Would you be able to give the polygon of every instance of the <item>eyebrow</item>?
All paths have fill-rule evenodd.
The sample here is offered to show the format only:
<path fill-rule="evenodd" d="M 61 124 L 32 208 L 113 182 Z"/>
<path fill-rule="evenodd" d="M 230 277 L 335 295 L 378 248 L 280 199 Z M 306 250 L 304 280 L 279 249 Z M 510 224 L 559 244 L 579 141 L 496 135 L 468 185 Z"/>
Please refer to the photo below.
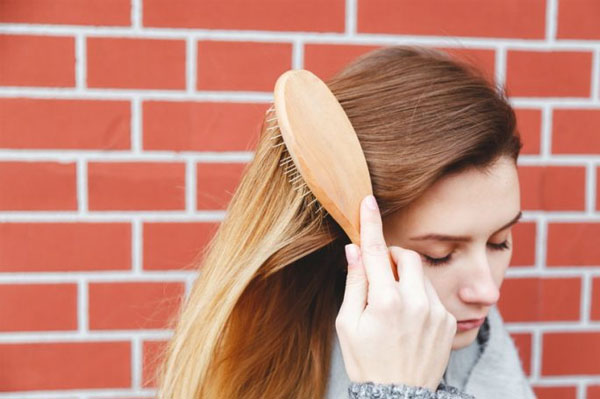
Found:
<path fill-rule="evenodd" d="M 444 241 L 467 242 L 471 242 L 472 238 L 468 236 L 455 236 L 439 234 L 432 233 L 415 237 L 411 237 L 410 240 L 433 240 Z M 509 222 L 494 232 L 493 235 L 513 225 L 518 222 L 522 215 L 522 211 L 518 211 L 520 212 Z"/>

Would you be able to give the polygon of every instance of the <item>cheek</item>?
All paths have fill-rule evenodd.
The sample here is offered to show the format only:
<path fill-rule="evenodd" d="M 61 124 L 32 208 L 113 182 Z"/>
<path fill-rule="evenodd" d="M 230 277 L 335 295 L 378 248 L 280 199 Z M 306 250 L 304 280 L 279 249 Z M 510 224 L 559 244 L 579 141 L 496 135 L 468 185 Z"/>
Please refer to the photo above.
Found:
<path fill-rule="evenodd" d="M 431 282 L 441 302 L 446 306 L 450 301 L 450 299 L 453 295 L 456 289 L 457 285 L 458 276 L 454 275 L 457 273 L 440 273 L 438 272 L 432 273 L 430 269 L 424 267 L 424 274 Z"/>

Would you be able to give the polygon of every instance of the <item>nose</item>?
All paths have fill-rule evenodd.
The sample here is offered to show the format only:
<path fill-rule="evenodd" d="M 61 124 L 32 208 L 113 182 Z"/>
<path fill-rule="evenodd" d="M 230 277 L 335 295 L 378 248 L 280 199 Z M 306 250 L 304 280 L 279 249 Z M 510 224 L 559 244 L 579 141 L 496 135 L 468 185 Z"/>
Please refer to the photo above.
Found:
<path fill-rule="evenodd" d="M 464 302 L 482 305 L 487 307 L 494 305 L 499 299 L 500 294 L 499 289 L 494 279 L 486 254 L 482 254 L 482 256 L 478 256 L 474 261 L 470 268 L 468 268 L 466 277 L 463 280 L 463 285 L 460 290 L 459 294 Z"/>

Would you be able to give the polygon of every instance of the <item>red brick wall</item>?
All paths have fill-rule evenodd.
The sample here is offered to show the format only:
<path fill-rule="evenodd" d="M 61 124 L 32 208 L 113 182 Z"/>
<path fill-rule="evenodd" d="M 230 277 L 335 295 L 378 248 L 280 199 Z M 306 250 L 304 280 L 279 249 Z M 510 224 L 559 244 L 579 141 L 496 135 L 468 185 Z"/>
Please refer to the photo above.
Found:
<path fill-rule="evenodd" d="M 499 304 L 531 382 L 540 398 L 600 398 L 600 51 L 600 3 L 596 0 L 430 0 L 408 1 L 374 0 L 218 0 L 0 0 L 0 360 L 0 393 L 24 396 L 38 390 L 58 398 L 87 398 L 97 394 L 105 398 L 153 397 L 154 355 L 170 336 L 165 324 L 196 275 L 188 264 L 213 233 L 247 160 L 278 75 L 290 68 L 308 68 L 324 79 L 361 53 L 388 44 L 420 43 L 471 59 L 499 82 L 507 85 L 525 143 L 519 163 L 524 219 L 515 229 L 515 250 Z"/>

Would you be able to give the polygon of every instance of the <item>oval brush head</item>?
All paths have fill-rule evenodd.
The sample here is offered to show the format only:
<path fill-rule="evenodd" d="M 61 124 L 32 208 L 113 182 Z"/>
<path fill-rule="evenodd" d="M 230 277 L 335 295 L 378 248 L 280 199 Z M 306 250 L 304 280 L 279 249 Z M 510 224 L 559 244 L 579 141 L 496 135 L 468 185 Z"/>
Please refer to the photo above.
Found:
<path fill-rule="evenodd" d="M 366 160 L 353 126 L 337 99 L 324 82 L 310 71 L 299 69 L 286 71 L 276 81 L 274 92 L 274 107 L 275 117 L 269 120 L 277 124 L 271 128 L 280 131 L 283 143 L 291 157 L 281 162 L 287 166 L 291 181 L 298 187 L 309 187 L 305 194 L 314 197 L 311 204 L 316 200 L 320 203 L 319 212 L 322 206 L 344 230 L 352 242 L 360 246 L 360 202 L 367 195 L 372 194 L 372 186 Z"/>

